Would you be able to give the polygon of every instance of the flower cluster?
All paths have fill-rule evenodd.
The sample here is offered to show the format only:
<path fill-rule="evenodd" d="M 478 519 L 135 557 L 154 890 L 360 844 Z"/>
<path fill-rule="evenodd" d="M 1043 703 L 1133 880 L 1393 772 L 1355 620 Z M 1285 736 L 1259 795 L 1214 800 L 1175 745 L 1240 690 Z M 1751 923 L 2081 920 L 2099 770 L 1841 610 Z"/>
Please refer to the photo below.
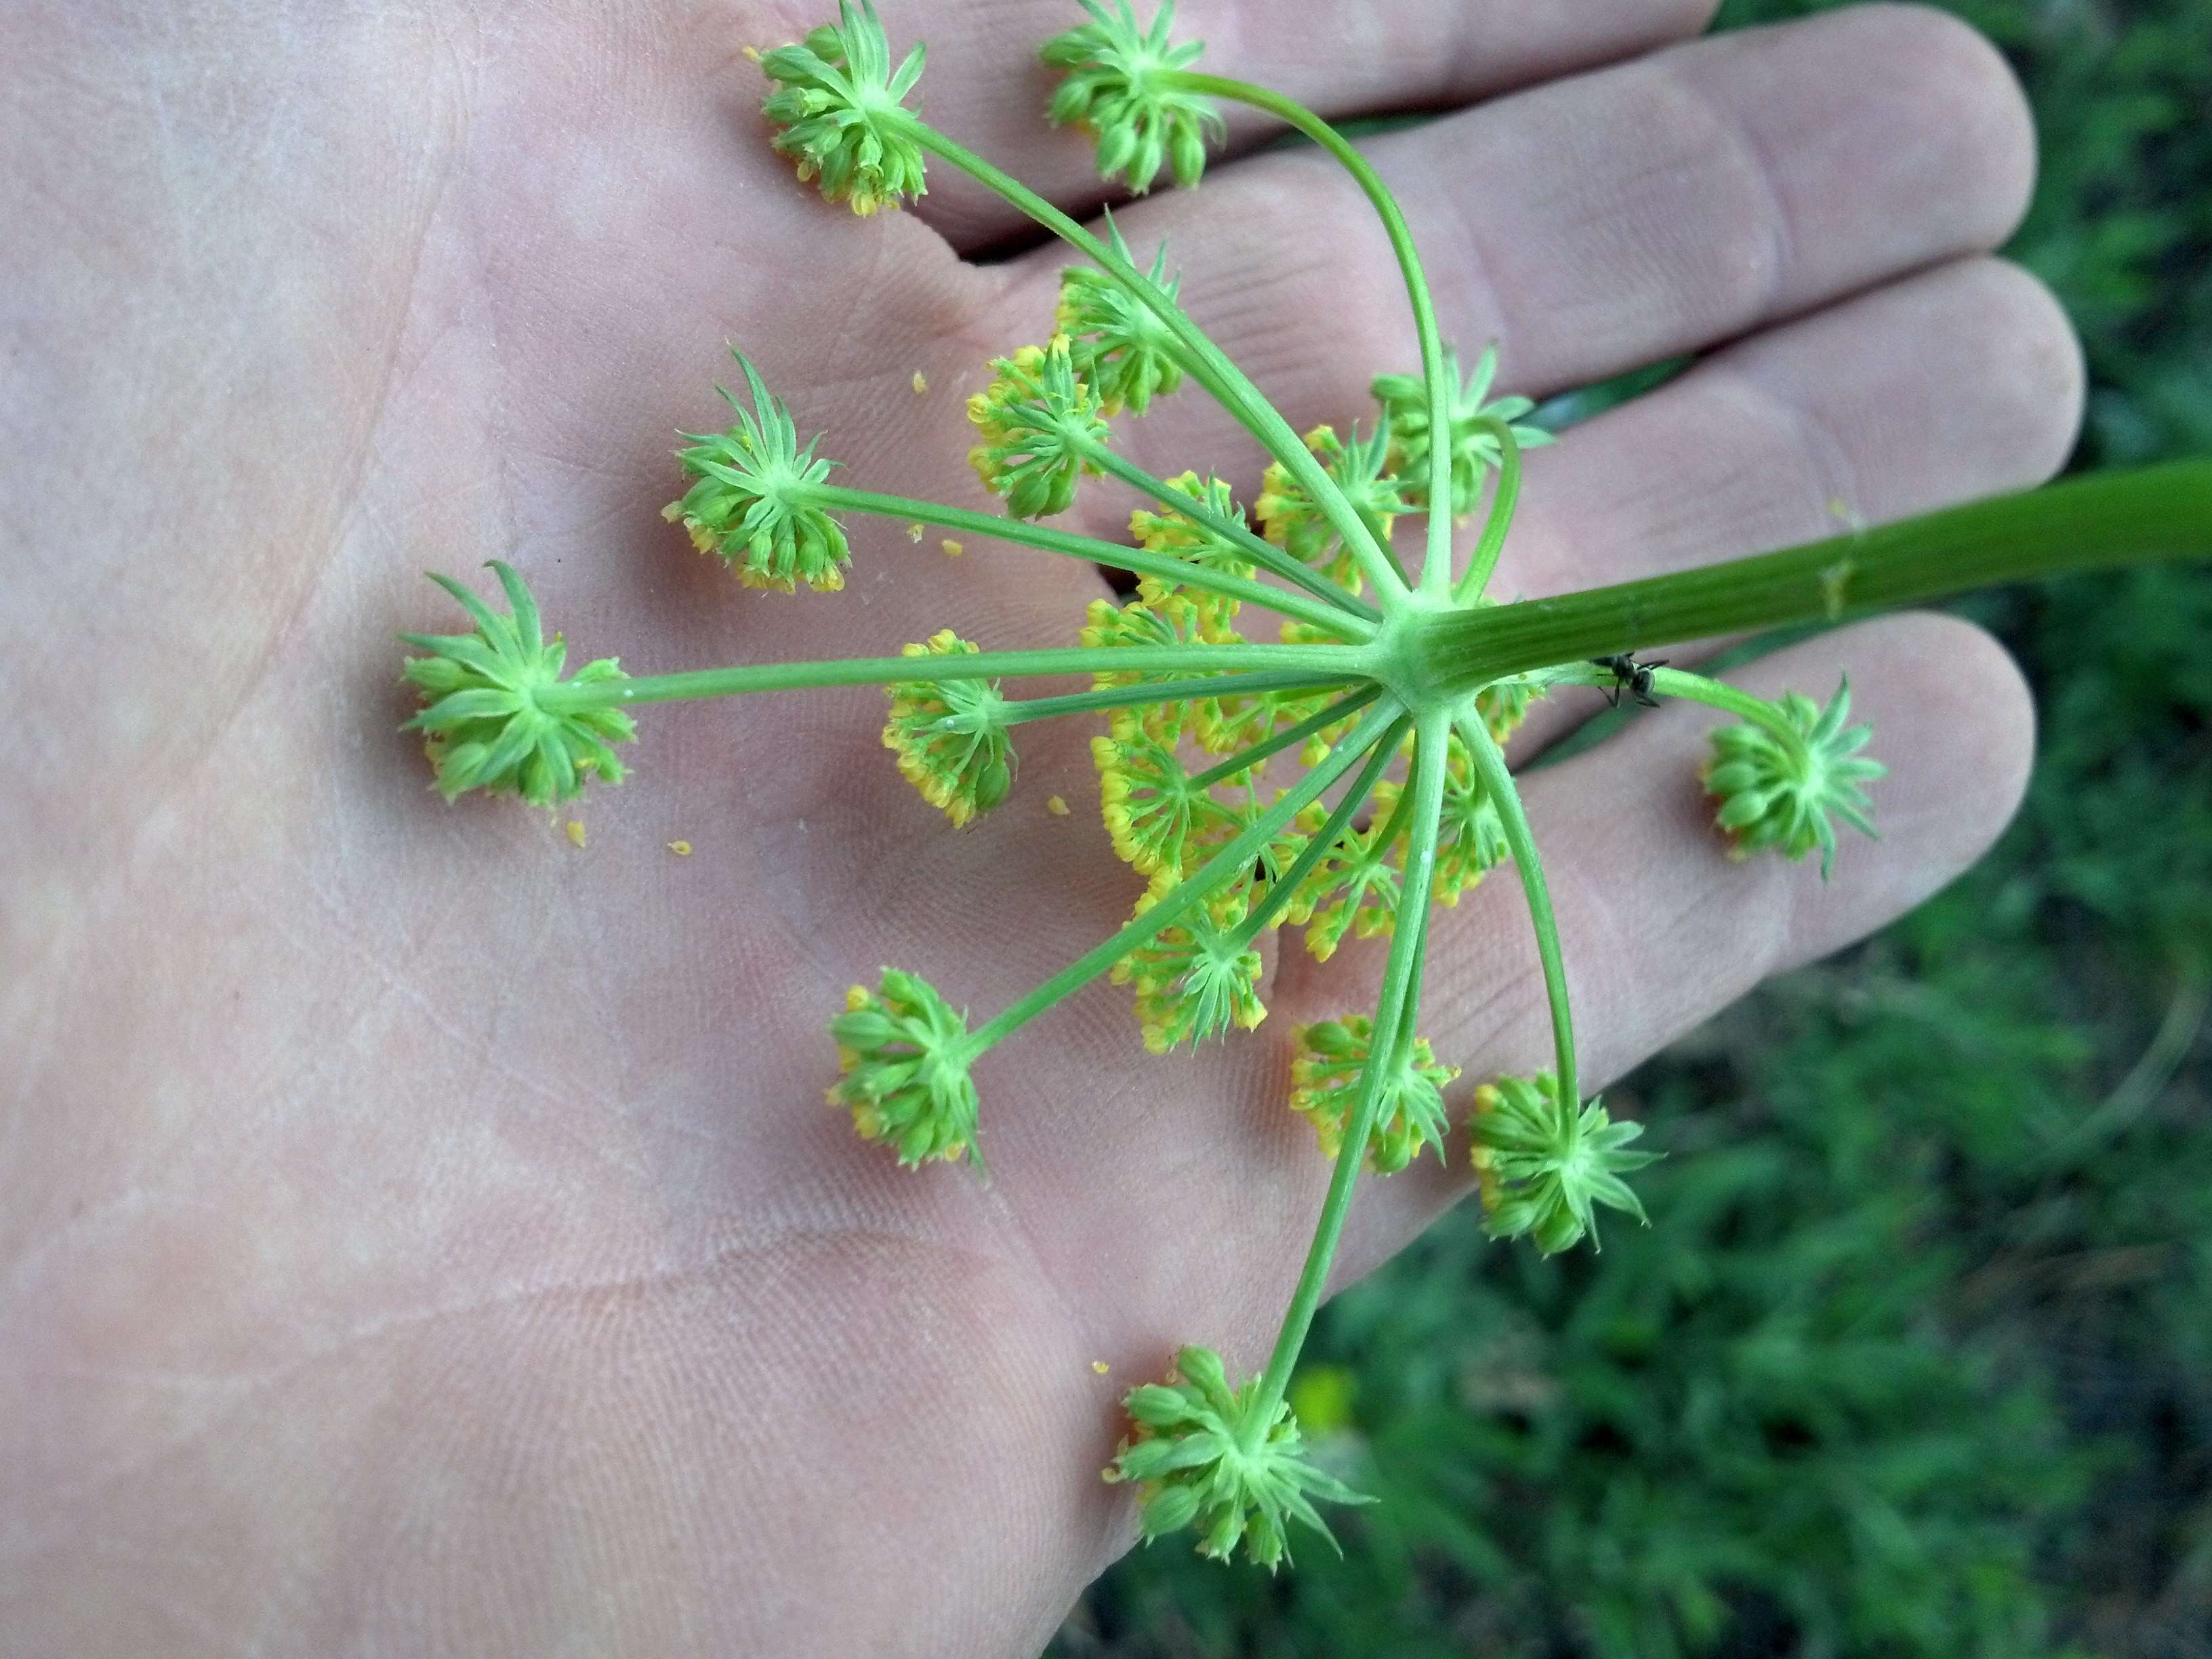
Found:
<path fill-rule="evenodd" d="M 1196 186 L 1205 168 L 1207 139 L 1224 134 L 1222 120 L 1207 99 L 1172 85 L 1167 77 L 1193 63 L 1202 52 L 1202 43 L 1170 44 L 1174 0 L 1164 0 L 1149 28 L 1139 27 L 1127 0 L 1078 0 L 1092 21 L 1051 39 L 1039 49 L 1043 63 L 1066 74 L 1048 107 L 1054 125 L 1075 124 L 1096 137 L 1101 177 L 1122 179 L 1137 192 L 1147 191 L 1165 164 L 1183 188 Z"/>
<path fill-rule="evenodd" d="M 800 44 L 781 46 L 761 56 L 761 67 L 775 88 L 763 103 L 764 114 L 781 129 L 773 141 L 775 149 L 796 159 L 801 180 L 819 178 L 823 196 L 866 216 L 926 192 L 924 153 L 902 123 L 904 100 L 923 70 L 926 50 L 919 45 L 893 70 L 888 41 L 871 0 L 840 0 L 841 23 L 816 28 Z"/>
<path fill-rule="evenodd" d="M 1255 1030 L 1267 1015 L 1255 990 L 1263 964 L 1243 927 L 1249 906 L 1244 896 L 1231 895 L 1212 900 L 1185 914 L 1188 919 L 1159 931 L 1126 957 L 1110 972 L 1114 982 L 1133 984 L 1142 1035 L 1148 1052 L 1161 1054 L 1186 1042 L 1193 1045 L 1225 1034 L 1231 1026 Z M 1141 917 L 1159 901 L 1158 890 L 1140 895 L 1135 913 Z"/>
<path fill-rule="evenodd" d="M 1197 1528 L 1200 1553 L 1225 1560 L 1242 1545 L 1249 1559 L 1273 1571 L 1289 1559 L 1286 1522 L 1297 1521 L 1336 1545 L 1310 1498 L 1352 1504 L 1371 1501 L 1306 1461 L 1303 1435 L 1287 1401 L 1259 1398 L 1255 1378 L 1232 1392 L 1218 1355 L 1201 1346 L 1182 1348 L 1169 1382 L 1133 1389 L 1123 1401 L 1135 1430 L 1105 1472 L 1109 1481 L 1135 1481 L 1140 1485 L 1139 1523 L 1146 1542 L 1189 1526 Z"/>
<path fill-rule="evenodd" d="M 1387 412 L 1364 439 L 1355 422 L 1348 440 L 1340 438 L 1330 425 L 1316 427 L 1303 441 L 1378 542 L 1387 546 L 1395 519 L 1414 508 L 1395 469 L 1395 441 Z M 1281 462 L 1269 465 L 1255 508 L 1266 538 L 1355 595 L 1362 587 L 1355 561 L 1333 522 Z"/>
<path fill-rule="evenodd" d="M 996 679 L 896 682 L 886 687 L 890 706 L 881 741 L 897 756 L 900 770 L 930 804 L 942 809 L 957 827 L 1001 802 L 1011 786 L 1013 758 L 1007 734 L 1006 702 Z M 944 629 L 923 644 L 908 644 L 902 653 L 908 656 L 973 654 L 979 647 Z"/>
<path fill-rule="evenodd" d="M 1887 767 L 1858 753 L 1872 736 L 1867 726 L 1847 726 L 1850 691 L 1846 679 L 1824 710 L 1802 694 L 1788 692 L 1773 707 L 1774 719 L 1718 727 L 1711 735 L 1712 757 L 1704 774 L 1705 790 L 1717 802 L 1717 822 L 1739 856 L 1771 847 L 1794 861 L 1818 845 L 1823 879 L 1831 874 L 1837 843 L 1832 819 L 1838 817 L 1871 837 L 1875 835 L 1863 786 L 1886 774 Z"/>
<path fill-rule="evenodd" d="M 690 444 L 677 457 L 693 483 L 683 496 L 663 509 L 663 517 L 684 526 L 698 550 L 720 556 L 745 586 L 792 592 L 800 581 L 817 592 L 839 591 L 849 561 L 848 544 L 842 526 L 825 512 L 805 501 L 806 489 L 823 483 L 836 463 L 815 456 L 818 436 L 801 448 L 788 408 L 766 388 L 750 360 L 732 349 L 747 382 L 752 406 L 750 411 L 725 388 L 716 387 L 736 416 L 736 424 L 720 434 L 685 434 Z"/>
<path fill-rule="evenodd" d="M 1459 1068 L 1437 1063 L 1429 1042 L 1417 1037 L 1401 1044 L 1382 1062 L 1379 1096 L 1365 1152 L 1368 1168 L 1385 1176 L 1403 1170 L 1425 1148 L 1433 1149 L 1441 1159 L 1449 1118 L 1441 1090 L 1461 1074 Z M 1297 1028 L 1290 1106 L 1310 1121 L 1324 1155 L 1334 1158 L 1350 1127 L 1372 1055 L 1372 1021 L 1364 1016 L 1356 1015 Z"/>
<path fill-rule="evenodd" d="M 1453 515 L 1461 516 L 1473 511 L 1487 471 L 1500 464 L 1504 433 L 1523 451 L 1552 443 L 1553 435 L 1541 428 L 1522 422 L 1534 405 L 1524 397 L 1487 398 L 1498 362 L 1495 344 L 1486 347 L 1463 383 L 1459 377 L 1455 354 L 1448 348 L 1444 353 L 1445 379 L 1450 388 L 1449 441 Z M 1428 385 L 1420 375 L 1386 374 L 1374 380 L 1371 393 L 1387 413 L 1396 447 L 1397 470 L 1404 476 L 1403 491 L 1408 501 L 1425 507 L 1431 439 Z"/>
<path fill-rule="evenodd" d="M 1181 349 L 1169 329 L 1152 308 L 1106 271 L 1080 264 L 1064 269 L 1055 320 L 1060 331 L 1070 338 L 1074 371 L 1097 392 L 1102 413 L 1111 417 L 1126 408 L 1132 415 L 1144 416 L 1152 398 L 1173 394 L 1185 375 Z M 1146 279 L 1152 289 L 1171 303 L 1177 298 L 1179 282 L 1166 273 L 1166 247 L 1161 245 Z M 1110 246 L 1125 261 L 1131 256 L 1109 215 L 1107 222 Z"/>
<path fill-rule="evenodd" d="M 1474 1139 L 1472 1155 L 1485 1206 L 1485 1230 L 1496 1238 L 1529 1234 L 1542 1254 L 1552 1255 L 1570 1248 L 1587 1234 L 1596 1243 L 1595 1207 L 1601 1205 L 1647 1221 L 1641 1203 L 1620 1176 L 1655 1161 L 1659 1153 L 1626 1150 L 1643 1132 L 1640 1123 L 1612 1121 L 1595 1098 L 1579 1107 L 1561 1099 L 1556 1078 L 1548 1070 L 1529 1079 L 1506 1077 L 1477 1090 L 1469 1126 Z"/>
<path fill-rule="evenodd" d="M 876 993 L 856 984 L 848 993 L 846 1012 L 830 1022 L 830 1035 L 837 1046 L 841 1076 L 827 1092 L 830 1103 L 848 1109 L 862 1139 L 890 1142 L 901 1164 L 911 1167 L 933 1159 L 982 1161 L 975 1142 L 980 1103 L 969 1074 L 969 1035 L 964 1014 L 951 1008 L 928 983 L 916 975 L 885 967 Z"/>
<path fill-rule="evenodd" d="M 1109 435 L 1098 397 L 1074 370 L 1068 337 L 1059 335 L 1045 347 L 1024 346 L 1011 358 L 993 361 L 994 378 L 987 388 L 969 398 L 968 416 L 980 439 L 969 453 L 969 461 L 987 489 L 1005 498 L 1009 514 L 1024 520 L 1054 515 L 1072 507 L 1082 474 L 1100 472 L 1095 454 Z"/>
<path fill-rule="evenodd" d="M 434 572 L 430 578 L 460 604 L 477 625 L 469 635 L 402 634 L 402 641 L 429 654 L 405 660 L 402 672 L 428 705 L 406 724 L 422 733 L 439 792 L 449 801 L 471 788 L 514 794 L 544 807 L 577 796 L 588 779 L 619 785 L 625 773 L 611 744 L 635 739 L 630 717 L 615 707 L 562 707 L 548 694 L 562 684 L 566 647 L 560 635 L 544 640 L 538 605 L 519 574 L 503 562 L 491 562 L 512 608 L 509 617 L 498 616 L 464 586 Z M 594 660 L 565 684 L 573 687 L 604 687 L 625 679 L 616 659 Z"/>

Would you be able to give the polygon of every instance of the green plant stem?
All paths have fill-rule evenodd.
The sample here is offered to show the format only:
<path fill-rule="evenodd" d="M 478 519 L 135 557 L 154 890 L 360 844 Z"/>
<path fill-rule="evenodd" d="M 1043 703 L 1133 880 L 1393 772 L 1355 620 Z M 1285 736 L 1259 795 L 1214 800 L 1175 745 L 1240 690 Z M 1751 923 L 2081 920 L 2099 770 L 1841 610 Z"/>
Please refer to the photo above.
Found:
<path fill-rule="evenodd" d="M 1393 758 L 1406 723 L 1402 719 L 1378 744 L 1367 765 L 1298 856 L 1279 878 L 1269 884 L 1265 894 L 1234 934 L 1237 948 L 1242 949 L 1256 940 L 1280 911 L 1288 906 L 1366 800 Z"/>
<path fill-rule="evenodd" d="M 1059 696 L 1009 700 L 1003 704 L 1000 720 L 1007 725 L 1129 707 L 1221 696 L 1255 695 L 1267 692 L 1334 690 L 1348 684 L 1340 674 L 1331 676 L 1293 673 L 1250 673 L 1213 678 L 1146 682 Z"/>
<path fill-rule="evenodd" d="M 1451 580 L 1450 398 L 1457 388 L 1446 385 L 1442 339 L 1418 249 L 1395 198 L 1364 155 L 1331 125 L 1306 106 L 1268 88 L 1196 71 L 1175 70 L 1158 76 L 1164 85 L 1248 105 L 1283 120 L 1324 149 L 1349 172 L 1379 216 L 1399 264 L 1411 307 L 1429 398 L 1431 435 L 1426 544 L 1419 585 L 1424 592 L 1440 599 L 1449 591 Z"/>
<path fill-rule="evenodd" d="M 1653 670 L 1653 689 L 1656 695 L 1696 702 L 1723 711 L 1760 726 L 1785 740 L 1793 750 L 1802 750 L 1806 738 L 1771 702 L 1721 682 L 1681 670 L 1659 668 Z"/>
<path fill-rule="evenodd" d="M 1171 889 L 1118 933 L 1051 977 L 971 1034 L 963 1053 L 969 1064 L 995 1044 L 1113 966 L 1249 866 L 1267 842 L 1304 807 L 1334 783 L 1402 712 L 1394 701 L 1385 700 L 1371 711 L 1347 740 L 1319 767 L 1314 769 L 1261 817 Z"/>
<path fill-rule="evenodd" d="M 1191 779 L 1189 787 L 1195 793 L 1221 782 L 1348 717 L 1381 694 L 1381 686 L 1366 681 L 1357 690 L 1301 721 L 1254 744 Z"/>
<path fill-rule="evenodd" d="M 1128 484 L 1173 512 L 1187 517 L 1233 544 L 1257 565 L 1296 585 L 1340 611 L 1350 612 L 1370 623 L 1380 615 L 1373 608 L 1330 581 L 1328 578 L 1254 533 L 1247 525 L 1224 517 L 1138 466 L 1104 445 L 1087 441 L 1080 446 L 1085 458 L 1104 472 Z"/>
<path fill-rule="evenodd" d="M 1482 535 L 1466 572 L 1453 592 L 1454 602 L 1464 605 L 1484 592 L 1495 568 L 1517 505 L 1522 469 L 1519 446 L 1509 423 L 1494 416 L 1485 416 L 1479 423 L 1491 431 L 1500 445 L 1500 460 L 1498 479 Z"/>
<path fill-rule="evenodd" d="M 1013 519 L 966 510 L 927 501 L 817 484 L 791 490 L 792 499 L 829 511 L 854 511 L 962 531 L 1201 589 L 1273 610 L 1346 638 L 1367 638 L 1374 632 L 1369 622 L 1348 614 L 1341 603 L 1328 603 L 1213 570 L 1188 561 Z"/>
<path fill-rule="evenodd" d="M 904 110 L 887 112 L 919 146 L 968 174 L 1097 263 L 1158 317 L 1189 357 L 1188 372 L 1300 484 L 1333 523 L 1379 595 L 1402 596 L 1404 588 L 1348 499 L 1274 409 L 1237 366 L 1144 274 L 1065 214 L 1014 178 Z"/>
<path fill-rule="evenodd" d="M 1424 930 L 1419 924 L 1405 924 L 1394 930 L 1357 1103 L 1340 1147 L 1314 1237 L 1271 1356 L 1240 1432 L 1248 1451 L 1255 1449 L 1284 1394 L 1323 1294 L 1381 1099 L 1394 1045 L 1383 1034 L 1397 1032 L 1407 1012 Z M 1413 832 L 1406 862 L 1404 890 L 1426 897 L 1431 889 L 1445 775 L 1448 717 L 1440 710 L 1417 716 L 1415 761 L 1407 794 L 1414 799 Z"/>
<path fill-rule="evenodd" d="M 1505 838 L 1520 875 L 1532 921 L 1548 1001 L 1555 1048 L 1555 1071 L 1561 1100 L 1573 1112 L 1580 1108 L 1579 1083 L 1571 1009 L 1556 920 L 1534 839 L 1501 750 L 1481 720 L 1462 716 L 1454 720 L 1499 817 Z"/>
<path fill-rule="evenodd" d="M 1512 672 L 1730 633 L 1825 620 L 1832 622 L 2005 582 L 2157 562 L 2212 557 L 2212 460 L 2187 460 L 2124 472 L 2100 473 L 1758 556 L 1564 596 L 1420 617 L 1408 646 L 1413 683 L 1447 694 L 1472 690 Z"/>
<path fill-rule="evenodd" d="M 740 665 L 586 684 L 569 681 L 533 694 L 548 713 L 829 686 L 1095 673 L 1248 672 L 1309 673 L 1323 684 L 1366 677 L 1370 665 L 1364 647 L 1194 646 L 1073 647 L 1013 652 L 937 654 Z"/>

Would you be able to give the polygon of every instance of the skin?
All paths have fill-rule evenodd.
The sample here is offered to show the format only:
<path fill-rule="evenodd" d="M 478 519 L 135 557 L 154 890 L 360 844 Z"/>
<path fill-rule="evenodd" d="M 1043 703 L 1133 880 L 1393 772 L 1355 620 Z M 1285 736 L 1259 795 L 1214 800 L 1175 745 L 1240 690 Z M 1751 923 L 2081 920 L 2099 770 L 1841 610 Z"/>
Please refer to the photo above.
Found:
<path fill-rule="evenodd" d="M 1081 566 L 975 542 L 958 562 L 863 523 L 843 596 L 748 593 L 660 521 L 676 429 L 710 423 L 736 339 L 859 485 L 979 505 L 959 404 L 988 357 L 1046 333 L 1060 255 L 953 179 L 915 211 L 863 222 L 820 202 L 768 148 L 746 46 L 793 39 L 827 6 L 659 3 L 392 7 L 13 0 L 0 8 L 0 657 L 16 732 L 0 846 L 0 1623 L 17 1654 L 1030 1654 L 1132 1534 L 1129 1500 L 1096 1478 L 1120 1431 L 1116 1397 L 1198 1340 L 1244 1372 L 1263 1359 L 1328 1174 L 1285 1099 L 1292 1025 L 1364 1006 L 1380 952 L 1274 963 L 1261 1031 L 1166 1063 L 1145 1057 L 1122 990 L 1096 985 L 978 1066 L 994 1183 L 899 1169 L 822 1103 L 844 986 L 899 963 L 984 1017 L 1116 926 L 1139 889 L 1089 816 L 1088 726 L 1026 731 L 1009 805 L 956 834 L 896 776 L 869 690 L 646 711 L 634 783 L 553 823 L 508 800 L 440 805 L 404 719 L 393 630 L 460 625 L 419 570 L 514 562 L 582 659 L 617 653 L 633 672 L 896 648 L 947 625 L 990 647 L 1066 641 L 1101 583 Z M 1987 257 L 2022 210 L 2033 163 L 2027 114 L 1996 55 L 1933 12 L 1881 6 L 1697 45 L 1700 0 L 1191 3 L 1211 63 L 1345 113 L 1420 106 L 1451 113 L 1373 144 L 1422 239 L 1449 336 L 1503 341 L 1503 386 L 1538 395 L 1673 352 L 1714 349 L 1694 373 L 1535 455 L 1497 591 L 1532 595 L 1732 556 L 2045 478 L 2069 449 L 2081 388 L 2071 333 L 2032 278 Z M 1884 841 L 1849 842 L 1828 886 L 1807 866 L 1728 860 L 1697 795 L 1705 711 L 1670 707 L 1527 789 L 1554 886 L 1593 1088 L 1776 972 L 1881 926 L 1969 864 L 2016 805 L 2031 752 L 2031 705 L 2000 649 L 1960 623 L 1924 616 L 1862 625 L 1759 662 L 1743 684 L 1827 693 L 1844 665 L 1893 775 L 1876 788 Z M 1195 198 L 1164 191 L 1121 216 L 1133 246 L 1171 235 L 1188 302 L 1299 427 L 1363 416 L 1369 375 L 1412 361 L 1411 331 L 1382 236 L 1311 155 L 1223 161 Z M 1074 18 L 1060 3 L 887 4 L 895 46 L 927 37 L 927 113 L 1073 206 L 1102 200 L 1080 137 L 1045 129 L 1033 43 Z M 1437 917 L 1423 1030 L 1466 1079 L 1543 1064 L 1548 1044 L 1522 902 L 1502 880 Z M 1370 1268 L 1465 1192 L 1459 1160 L 1372 1185 L 1355 1211 L 1340 1278 Z M 1125 436 L 1155 471 L 1213 465 L 1253 495 L 1258 457 L 1193 391 Z M 1094 484 L 1072 520 L 1116 534 L 1132 500 Z M 1523 751 L 1601 704 L 1589 691 L 1543 711 Z"/>

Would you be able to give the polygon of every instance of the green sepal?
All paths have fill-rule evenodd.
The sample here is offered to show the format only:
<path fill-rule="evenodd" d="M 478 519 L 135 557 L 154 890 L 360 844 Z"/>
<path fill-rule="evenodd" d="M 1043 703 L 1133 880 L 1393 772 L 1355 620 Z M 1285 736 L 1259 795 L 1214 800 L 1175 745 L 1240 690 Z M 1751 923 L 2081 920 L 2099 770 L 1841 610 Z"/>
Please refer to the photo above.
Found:
<path fill-rule="evenodd" d="M 428 654 L 404 661 L 401 676 L 422 695 L 426 706 L 402 727 L 422 732 L 440 793 L 449 802 L 471 788 L 516 794 L 534 805 L 549 807 L 577 796 L 590 779 L 618 785 L 626 775 L 611 744 L 635 740 L 630 716 L 617 708 L 566 709 L 544 707 L 544 694 L 561 683 L 566 648 L 560 636 L 544 640 L 538 605 L 519 574 L 503 562 L 490 561 L 511 606 L 508 616 L 497 615 L 473 592 L 443 574 L 428 573 L 477 623 L 474 633 L 455 635 L 402 633 L 401 641 Z M 584 684 L 625 678 L 614 658 L 587 664 L 568 684 Z"/>
<path fill-rule="evenodd" d="M 796 159 L 801 180 L 817 179 L 826 200 L 848 203 L 855 213 L 866 216 L 925 193 L 925 154 L 894 113 L 922 73 L 927 51 L 918 44 L 894 70 L 887 40 L 871 0 L 840 0 L 840 24 L 812 29 L 803 44 L 780 46 L 761 56 L 761 67 L 775 88 L 762 106 L 768 118 L 781 129 L 773 141 L 775 149 Z"/>
<path fill-rule="evenodd" d="M 1200 1553 L 1224 1560 L 1242 1546 L 1247 1559 L 1273 1572 L 1290 1559 L 1286 1523 L 1294 1521 L 1316 1532 L 1340 1555 L 1336 1542 L 1312 1500 L 1357 1504 L 1372 1501 L 1309 1462 L 1296 1417 L 1287 1400 L 1278 1400 L 1260 1424 L 1257 1376 L 1232 1391 L 1218 1355 L 1204 1347 L 1185 1346 L 1168 1383 L 1141 1385 L 1125 1396 L 1124 1406 L 1136 1428 L 1104 1473 L 1109 1482 L 1135 1481 L 1140 1486 L 1139 1526 L 1145 1542 L 1192 1526 L 1198 1531 Z"/>

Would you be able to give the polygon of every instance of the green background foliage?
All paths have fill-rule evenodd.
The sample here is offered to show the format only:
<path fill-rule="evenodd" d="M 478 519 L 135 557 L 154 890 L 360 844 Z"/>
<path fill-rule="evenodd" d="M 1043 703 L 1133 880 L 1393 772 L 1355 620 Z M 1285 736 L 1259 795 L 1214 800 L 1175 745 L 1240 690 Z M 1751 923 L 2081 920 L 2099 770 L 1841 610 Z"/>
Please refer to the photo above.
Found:
<path fill-rule="evenodd" d="M 2212 1648 L 2212 1075 L 2200 1036 L 2212 968 L 2212 574 L 2184 568 L 1981 595 L 1963 608 L 2002 635 L 2034 678 L 2044 726 L 2033 792 L 2001 847 L 1968 877 L 1870 943 L 1776 984 L 1643 1068 L 1607 1097 L 1673 1156 L 1640 1180 L 1655 1224 L 1608 1229 L 1606 1252 L 1549 1261 L 1483 1241 L 1471 1203 L 1322 1317 L 1296 1396 L 1332 1465 L 1383 1501 L 1338 1520 L 1346 1559 L 1310 1543 L 1284 1577 L 1200 1561 L 1175 1540 L 1136 1553 L 1094 1587 L 1051 1648 L 1059 1659 L 1309 1654 L 1542 1659 L 1753 1656 L 2208 1659 Z M 2039 114 L 2045 159 L 2035 208 L 2010 251 L 2056 288 L 2084 334 L 2094 384 L 2078 467 L 2212 452 L 2212 0 L 1951 0 L 2013 58 Z M 1825 9 L 1823 0 L 1728 0 L 1723 27 Z"/>

